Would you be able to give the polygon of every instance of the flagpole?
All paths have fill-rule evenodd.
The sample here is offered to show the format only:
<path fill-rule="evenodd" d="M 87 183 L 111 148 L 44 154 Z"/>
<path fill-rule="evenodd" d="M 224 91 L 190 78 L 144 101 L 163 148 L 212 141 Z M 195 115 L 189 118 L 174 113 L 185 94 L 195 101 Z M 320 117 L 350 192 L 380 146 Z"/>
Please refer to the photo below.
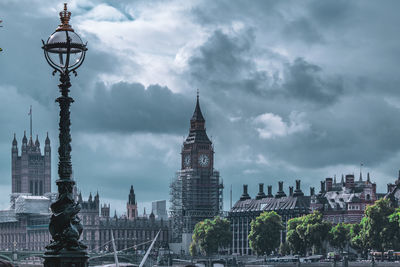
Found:
<path fill-rule="evenodd" d="M 30 119 L 30 139 L 32 139 L 32 104 L 30 107 L 30 113 L 29 111 Z"/>

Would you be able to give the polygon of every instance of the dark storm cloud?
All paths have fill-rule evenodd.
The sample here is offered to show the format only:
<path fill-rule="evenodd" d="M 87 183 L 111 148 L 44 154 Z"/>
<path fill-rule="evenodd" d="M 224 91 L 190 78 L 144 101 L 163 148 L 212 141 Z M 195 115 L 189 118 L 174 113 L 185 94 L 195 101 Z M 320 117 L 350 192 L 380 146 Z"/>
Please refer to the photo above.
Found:
<path fill-rule="evenodd" d="M 339 95 L 343 92 L 343 86 L 340 77 L 332 78 L 334 77 L 325 77 L 321 76 L 322 68 L 314 64 L 307 62 L 302 58 L 298 58 L 291 64 L 286 66 L 285 73 L 285 80 L 281 88 L 286 91 L 288 97 L 292 97 L 300 99 L 309 100 L 323 105 L 335 101 Z"/>
<path fill-rule="evenodd" d="M 122 83 L 113 84 L 110 88 L 106 88 L 103 83 L 98 83 L 92 93 L 84 95 L 76 106 L 76 123 L 79 130 L 91 132 L 120 132 L 124 133 L 141 132 L 166 133 L 181 133 L 187 128 L 188 120 L 193 108 L 193 100 L 188 99 L 181 94 L 173 93 L 166 87 L 162 87 L 158 85 L 152 85 L 146 88 L 142 85 L 137 83 L 132 84 L 120 82 Z"/>
<path fill-rule="evenodd" d="M 283 96 L 289 98 L 293 98 L 325 105 L 334 102 L 340 95 L 343 91 L 343 85 L 340 77 L 333 77 L 326 75 L 321 67 L 315 64 L 307 62 L 304 58 L 297 58 L 291 64 L 287 59 L 272 52 L 266 48 L 264 52 L 258 51 L 254 48 L 255 37 L 253 29 L 248 29 L 234 37 L 217 30 L 210 37 L 199 49 L 198 53 L 189 60 L 190 74 L 193 79 L 200 84 L 208 83 L 211 90 L 232 92 L 238 90 L 245 94 L 255 94 L 267 98 Z M 274 75 L 270 75 L 265 71 L 258 69 L 255 62 L 257 53 L 279 61 L 283 68 L 283 81 Z"/>
<path fill-rule="evenodd" d="M 199 48 L 199 55 L 192 57 L 189 61 L 191 76 L 195 79 L 201 81 L 230 81 L 245 76 L 247 74 L 243 72 L 254 70 L 254 65 L 252 61 L 247 59 L 244 57 L 249 51 L 254 40 L 254 35 L 252 30 L 248 30 L 238 38 L 228 36 L 221 31 L 217 29 L 204 45 Z"/>

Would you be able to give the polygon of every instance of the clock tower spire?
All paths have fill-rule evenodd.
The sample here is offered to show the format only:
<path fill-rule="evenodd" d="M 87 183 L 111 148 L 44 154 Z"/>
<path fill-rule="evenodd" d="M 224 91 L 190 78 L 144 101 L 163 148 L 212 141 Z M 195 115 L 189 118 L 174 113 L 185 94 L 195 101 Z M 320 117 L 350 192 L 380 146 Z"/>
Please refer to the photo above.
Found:
<path fill-rule="evenodd" d="M 188 136 L 184 142 L 182 152 L 182 169 L 188 169 L 186 168 L 196 169 L 201 168 L 202 170 L 209 169 L 212 173 L 213 167 L 213 148 L 212 143 L 208 137 L 206 132 L 205 125 L 205 120 L 201 111 L 199 98 L 199 94 L 197 91 L 197 96 L 195 109 L 192 117 L 190 120 L 190 127 Z"/>

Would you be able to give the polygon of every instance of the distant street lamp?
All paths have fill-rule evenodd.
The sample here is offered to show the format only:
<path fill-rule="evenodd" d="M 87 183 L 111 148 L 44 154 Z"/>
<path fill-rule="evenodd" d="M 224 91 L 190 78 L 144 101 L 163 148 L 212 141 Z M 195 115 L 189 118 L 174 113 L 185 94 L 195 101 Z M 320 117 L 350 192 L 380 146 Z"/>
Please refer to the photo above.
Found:
<path fill-rule="evenodd" d="M 49 226 L 49 230 L 53 240 L 46 247 L 44 266 L 49 267 L 73 266 L 78 267 L 84 267 L 88 266 L 88 258 L 86 250 L 87 247 L 79 241 L 83 228 L 78 215 L 81 208 L 80 204 L 75 202 L 73 195 L 73 189 L 75 182 L 71 179 L 72 171 L 71 157 L 70 112 L 70 104 L 74 101 L 68 94 L 71 86 L 69 74 L 72 72 L 77 76 L 76 69 L 80 67 L 84 60 L 87 49 L 81 38 L 77 35 L 69 24 L 71 13 L 67 9 L 67 5 L 65 2 L 64 10 L 60 12 L 61 23 L 54 33 L 49 37 L 46 43 L 42 40 L 44 53 L 47 62 L 54 69 L 53 74 L 60 72 L 60 82 L 59 86 L 61 96 L 56 99 L 60 106 L 59 137 L 59 146 L 58 151 L 59 157 L 58 172 L 59 178 L 56 182 L 58 189 L 58 198 L 51 206 L 52 214 Z"/>

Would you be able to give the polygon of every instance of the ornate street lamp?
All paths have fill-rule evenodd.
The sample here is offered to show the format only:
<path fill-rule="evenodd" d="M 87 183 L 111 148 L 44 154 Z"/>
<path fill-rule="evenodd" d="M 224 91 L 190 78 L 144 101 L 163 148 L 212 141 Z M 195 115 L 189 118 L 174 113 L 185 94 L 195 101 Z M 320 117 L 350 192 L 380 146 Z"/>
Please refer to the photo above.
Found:
<path fill-rule="evenodd" d="M 58 189 L 58 198 L 51 206 L 52 214 L 49 226 L 49 230 L 53 240 L 46 247 L 44 266 L 49 267 L 67 266 L 84 267 L 88 266 L 87 258 L 86 246 L 79 241 L 83 228 L 78 215 L 81 208 L 80 204 L 75 202 L 73 195 L 73 187 L 75 183 L 71 178 L 72 172 L 71 156 L 70 115 L 70 105 L 74 100 L 68 95 L 71 84 L 69 75 L 72 71 L 77 76 L 76 69 L 80 67 L 84 60 L 87 49 L 81 38 L 77 35 L 69 24 L 71 13 L 67 9 L 67 5 L 65 2 L 64 9 L 60 14 L 61 23 L 54 33 L 49 37 L 46 43 L 42 40 L 44 53 L 47 62 L 54 69 L 53 74 L 60 72 L 60 81 L 59 88 L 62 95 L 55 100 L 59 103 L 60 108 L 59 135 L 59 150 L 58 148 L 59 159 L 58 170 L 59 178 L 56 182 Z"/>

